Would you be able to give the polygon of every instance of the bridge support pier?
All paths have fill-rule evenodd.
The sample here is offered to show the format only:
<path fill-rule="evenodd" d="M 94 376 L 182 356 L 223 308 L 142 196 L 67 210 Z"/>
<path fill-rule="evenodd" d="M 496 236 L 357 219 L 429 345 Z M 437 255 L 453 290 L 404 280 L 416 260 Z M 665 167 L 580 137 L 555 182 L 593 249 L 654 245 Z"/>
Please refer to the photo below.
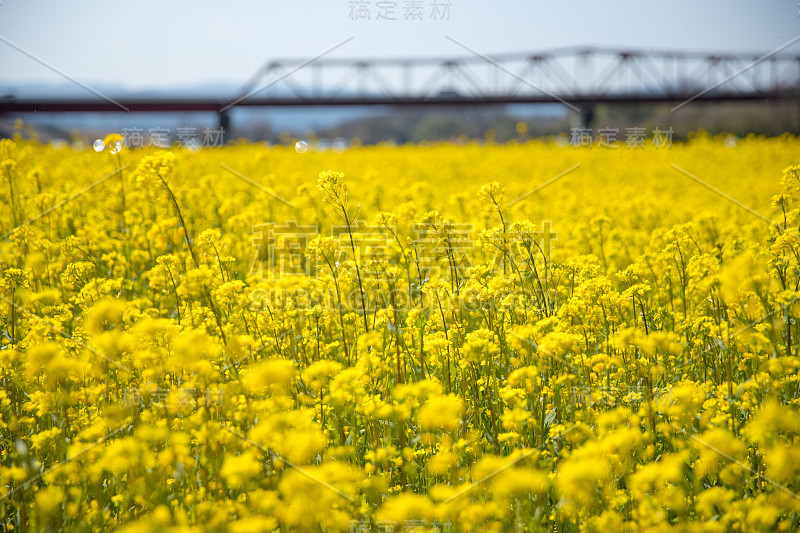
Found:
<path fill-rule="evenodd" d="M 219 125 L 219 129 L 222 130 L 222 134 L 223 138 L 230 138 L 231 130 L 231 126 L 230 113 L 227 111 L 221 111 L 219 114 L 219 119 L 218 123 Z"/>
<path fill-rule="evenodd" d="M 588 105 L 582 107 L 580 112 L 581 114 L 581 126 L 584 128 L 591 128 L 594 121 L 595 109 L 594 105 Z"/>
<path fill-rule="evenodd" d="M 595 104 L 585 104 L 579 106 L 579 111 L 571 111 L 571 127 L 578 128 L 591 129 L 594 120 L 595 108 Z"/>

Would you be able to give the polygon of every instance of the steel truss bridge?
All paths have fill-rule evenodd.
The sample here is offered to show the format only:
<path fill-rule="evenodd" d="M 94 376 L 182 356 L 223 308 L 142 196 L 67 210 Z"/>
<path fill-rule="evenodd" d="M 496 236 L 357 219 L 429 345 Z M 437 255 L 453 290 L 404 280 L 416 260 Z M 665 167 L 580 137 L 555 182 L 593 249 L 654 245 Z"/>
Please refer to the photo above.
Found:
<path fill-rule="evenodd" d="M 452 58 L 376 59 L 321 58 L 316 60 L 270 60 L 256 72 L 236 97 L 228 99 L 176 97 L 106 99 L 102 98 L 30 100 L 7 97 L 0 99 L 0 114 L 83 112 L 206 112 L 219 114 L 221 125 L 228 125 L 231 110 L 253 107 L 316 106 L 470 106 L 556 103 L 582 113 L 584 122 L 590 120 L 592 107 L 598 104 L 668 103 L 676 110 L 690 102 L 757 101 L 779 102 L 794 101 L 800 105 L 800 53 L 714 53 L 581 47 L 530 53 L 519 53 L 485 56 L 478 54 Z"/>

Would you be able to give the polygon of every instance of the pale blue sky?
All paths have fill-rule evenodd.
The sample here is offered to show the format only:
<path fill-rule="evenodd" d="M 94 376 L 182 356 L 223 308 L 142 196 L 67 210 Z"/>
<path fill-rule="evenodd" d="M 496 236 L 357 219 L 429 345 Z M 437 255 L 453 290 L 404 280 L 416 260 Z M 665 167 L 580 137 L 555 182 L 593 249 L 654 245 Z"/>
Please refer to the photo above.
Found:
<path fill-rule="evenodd" d="M 410 56 L 461 56 L 469 54 L 444 37 L 446 33 L 484 54 L 537 50 L 585 44 L 620 45 L 629 47 L 767 52 L 800 35 L 798 0 L 727 1 L 717 0 L 543 2 L 536 0 L 450 0 L 450 20 L 430 20 L 431 0 L 422 0 L 424 21 L 403 21 L 404 0 L 395 1 L 397 21 L 374 20 L 377 0 L 371 0 L 372 20 L 350 21 L 349 0 L 268 1 L 210 2 L 3 0 L 0 4 L 0 35 L 80 81 L 90 84 L 113 84 L 133 89 L 177 87 L 210 82 L 243 83 L 265 60 L 275 57 L 310 58 L 351 36 L 355 38 L 330 55 L 339 57 Z M 63 78 L 0 41 L 0 84 L 7 87 L 20 83 L 63 83 Z M 786 51 L 800 52 L 800 41 Z"/>

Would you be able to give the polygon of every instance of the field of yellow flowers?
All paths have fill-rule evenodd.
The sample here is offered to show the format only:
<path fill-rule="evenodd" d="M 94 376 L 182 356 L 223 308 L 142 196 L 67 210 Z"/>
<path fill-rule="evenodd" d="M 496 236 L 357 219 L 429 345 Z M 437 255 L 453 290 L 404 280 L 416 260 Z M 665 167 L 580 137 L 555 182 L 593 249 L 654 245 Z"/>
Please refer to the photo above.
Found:
<path fill-rule="evenodd" d="M 530 531 L 790 531 L 800 529 L 800 358 L 800 138 L 727 140 L 701 135 L 671 146 L 576 148 L 549 141 L 356 147 L 338 153 L 241 143 L 214 149 L 129 149 L 112 133 L 97 149 L 60 148 L 19 139 L 0 141 L 0 516 L 5 531 L 455 532 Z"/>

